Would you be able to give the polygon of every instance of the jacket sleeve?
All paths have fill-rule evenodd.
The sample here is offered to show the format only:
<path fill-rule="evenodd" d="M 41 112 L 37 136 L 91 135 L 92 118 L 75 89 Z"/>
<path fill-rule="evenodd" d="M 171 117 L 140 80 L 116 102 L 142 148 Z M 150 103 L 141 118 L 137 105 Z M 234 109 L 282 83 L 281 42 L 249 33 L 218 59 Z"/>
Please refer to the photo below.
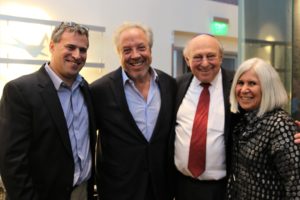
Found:
<path fill-rule="evenodd" d="M 296 127 L 293 121 L 284 117 L 280 117 L 277 121 L 278 123 L 274 127 L 275 132 L 274 137 L 271 141 L 271 155 L 276 168 L 279 171 L 280 177 L 284 185 L 285 193 L 285 199 L 293 199 L 299 197 L 300 191 L 300 146 L 294 143 L 294 139 L 293 136 L 296 131 Z"/>
<path fill-rule="evenodd" d="M 38 198 L 37 194 L 34 190 L 32 178 L 30 175 L 30 170 L 28 154 L 31 141 L 31 137 L 33 133 L 31 122 L 33 118 L 29 103 L 27 103 L 24 97 L 22 89 L 12 82 L 9 82 L 4 89 L 2 98 L 0 102 L 0 171 L 3 182 L 10 200 L 37 200 Z"/>

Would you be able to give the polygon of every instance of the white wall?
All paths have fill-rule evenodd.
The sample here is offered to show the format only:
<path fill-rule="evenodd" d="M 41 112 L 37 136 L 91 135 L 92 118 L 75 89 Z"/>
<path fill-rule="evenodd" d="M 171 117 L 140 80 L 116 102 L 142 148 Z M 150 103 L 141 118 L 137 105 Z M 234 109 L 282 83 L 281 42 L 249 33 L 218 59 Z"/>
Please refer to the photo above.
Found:
<path fill-rule="evenodd" d="M 25 16 L 21 13 L 13 10 L 4 10 L 7 4 L 15 3 L 17 5 L 39 8 L 46 12 L 50 16 L 49 20 L 68 21 L 74 21 L 80 23 L 99 26 L 103 26 L 107 29 L 104 34 L 102 46 L 103 46 L 101 54 L 107 72 L 119 67 L 118 57 L 115 53 L 112 41 L 112 36 L 114 29 L 124 21 L 136 21 L 141 22 L 151 27 L 154 33 L 153 60 L 152 66 L 156 67 L 170 74 L 171 74 L 173 33 L 175 31 L 191 32 L 198 33 L 209 32 L 209 24 L 214 16 L 228 18 L 230 23 L 229 28 L 228 37 L 237 38 L 238 26 L 238 7 L 233 5 L 220 3 L 206 0 L 113 0 L 86 0 L 82 1 L 66 0 L 0 0 L 0 14 L 35 18 L 34 13 Z"/>

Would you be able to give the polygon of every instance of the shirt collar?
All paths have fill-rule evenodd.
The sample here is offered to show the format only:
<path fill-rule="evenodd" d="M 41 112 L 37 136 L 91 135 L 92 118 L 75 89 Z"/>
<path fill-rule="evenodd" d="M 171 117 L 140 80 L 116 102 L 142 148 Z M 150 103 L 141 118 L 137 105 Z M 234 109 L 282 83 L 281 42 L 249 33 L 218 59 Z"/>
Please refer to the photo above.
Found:
<path fill-rule="evenodd" d="M 217 85 L 218 81 L 222 80 L 221 79 L 221 68 L 215 77 L 210 83 L 210 84 L 212 87 L 216 87 L 218 84 Z M 194 76 L 192 82 L 193 85 L 198 86 L 201 84 L 201 81 L 198 80 L 197 77 Z"/>
<path fill-rule="evenodd" d="M 53 71 L 49 65 L 49 63 L 46 63 L 45 65 L 45 69 L 50 77 L 50 78 L 52 81 L 54 85 L 57 91 L 60 87 L 61 86 L 66 86 L 66 85 L 60 77 Z M 75 81 L 72 86 L 72 88 L 75 87 L 79 86 L 77 85 L 81 85 L 83 84 L 83 80 L 82 76 L 78 74 Z"/>
<path fill-rule="evenodd" d="M 122 67 L 122 71 L 123 85 L 124 85 L 128 82 L 132 81 L 128 76 L 123 68 Z M 151 76 L 152 80 L 158 81 L 159 78 L 157 73 L 151 66 L 149 69 L 151 72 Z"/>

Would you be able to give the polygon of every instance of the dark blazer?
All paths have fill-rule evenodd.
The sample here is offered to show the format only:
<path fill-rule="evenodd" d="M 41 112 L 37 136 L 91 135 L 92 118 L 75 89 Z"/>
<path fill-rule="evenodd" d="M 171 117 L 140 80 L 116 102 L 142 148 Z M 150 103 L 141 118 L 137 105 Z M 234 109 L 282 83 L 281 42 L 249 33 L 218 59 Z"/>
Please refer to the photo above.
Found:
<path fill-rule="evenodd" d="M 221 68 L 223 89 L 223 93 L 225 112 L 225 122 L 224 135 L 225 139 L 226 157 L 226 164 L 227 172 L 230 168 L 230 164 L 231 158 L 230 154 L 231 150 L 230 151 L 231 145 L 231 125 L 232 115 L 230 111 L 230 109 L 229 98 L 231 85 L 234 73 Z M 193 77 L 192 73 L 187 73 L 177 79 L 177 88 L 178 86 L 177 92 L 175 108 L 176 114 L 178 110 L 187 91 L 191 82 Z"/>
<path fill-rule="evenodd" d="M 168 75 L 156 69 L 158 76 L 158 81 L 161 97 L 161 107 L 152 137 L 149 142 L 146 140 L 136 124 L 134 119 L 128 107 L 124 90 L 122 76 L 122 70 L 119 68 L 91 84 L 91 89 L 95 110 L 97 127 L 99 128 L 99 142 L 102 152 L 98 152 L 96 170 L 98 173 L 98 183 L 97 183 L 99 195 L 101 200 L 140 200 L 144 199 L 148 183 L 151 181 L 154 188 L 154 194 L 157 200 L 166 200 L 170 194 L 167 182 L 168 150 L 168 146 L 172 124 L 175 89 L 176 84 L 174 79 Z"/>
<path fill-rule="evenodd" d="M 57 93 L 53 84 L 43 65 L 38 71 L 32 74 L 24 76 L 10 82 L 5 86 L 2 99 L 0 103 L 0 165 L 1 175 L 9 196 L 9 200 L 69 200 L 73 185 L 74 165 L 72 150 L 65 118 Z M 95 137 L 95 128 L 90 96 L 88 88 L 88 84 L 85 81 L 81 88 L 85 98 L 89 112 L 91 149 L 94 149 Z M 92 189 L 92 184 L 89 188 Z"/>

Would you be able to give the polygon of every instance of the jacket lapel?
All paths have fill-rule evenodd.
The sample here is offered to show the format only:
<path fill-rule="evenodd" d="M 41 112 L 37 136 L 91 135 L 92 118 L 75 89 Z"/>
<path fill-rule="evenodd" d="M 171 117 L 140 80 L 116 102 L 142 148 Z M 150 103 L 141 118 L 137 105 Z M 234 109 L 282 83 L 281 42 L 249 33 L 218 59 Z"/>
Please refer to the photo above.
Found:
<path fill-rule="evenodd" d="M 166 116 L 163 114 L 167 112 L 171 112 L 171 111 L 166 110 L 166 104 L 168 101 L 167 96 L 168 92 L 167 89 L 166 82 L 163 78 L 163 76 L 160 76 L 160 72 L 156 70 L 156 71 L 158 75 L 158 84 L 160 92 L 161 100 L 161 104 L 160 108 L 156 122 L 155 126 L 153 130 L 152 137 L 151 135 L 150 141 L 152 141 L 159 132 L 161 124 L 161 123 L 165 122 L 164 121 L 163 117 Z"/>
<path fill-rule="evenodd" d="M 122 69 L 120 66 L 120 68 L 115 71 L 115 72 L 111 74 L 110 78 L 111 78 L 110 84 L 111 90 L 115 99 L 117 103 L 120 107 L 122 111 L 122 112 L 125 116 L 126 119 L 128 119 L 129 124 L 127 124 L 131 126 L 136 130 L 131 132 L 136 136 L 139 136 L 139 138 L 143 138 L 146 142 L 147 141 L 142 133 L 139 129 L 129 109 L 126 98 L 123 83 L 122 73 Z M 138 133 L 140 134 L 135 134 Z"/>
<path fill-rule="evenodd" d="M 229 99 L 230 92 L 233 76 L 234 75 L 233 72 L 230 72 L 223 69 L 221 69 L 222 71 L 223 96 L 224 100 L 225 114 L 225 125 L 224 130 L 225 140 L 227 144 L 229 133 L 230 135 L 230 124 L 232 115 L 230 110 L 230 106 Z"/>
<path fill-rule="evenodd" d="M 43 66 L 42 67 L 38 73 L 39 85 L 40 91 L 39 91 L 42 98 L 44 102 L 46 107 L 47 107 L 51 117 L 57 128 L 59 135 L 61 138 L 63 142 L 67 152 L 72 156 L 72 150 L 67 127 L 66 122 L 64 115 L 64 113 L 61 106 L 57 92 L 51 80 Z"/>
<path fill-rule="evenodd" d="M 177 90 L 175 110 L 176 112 L 174 113 L 177 113 L 178 110 L 180 105 L 181 105 L 183 99 L 185 95 L 192 80 L 193 76 L 191 73 L 189 73 L 184 75 L 183 76 L 179 81 L 180 82 L 177 82 L 178 89 Z"/>

